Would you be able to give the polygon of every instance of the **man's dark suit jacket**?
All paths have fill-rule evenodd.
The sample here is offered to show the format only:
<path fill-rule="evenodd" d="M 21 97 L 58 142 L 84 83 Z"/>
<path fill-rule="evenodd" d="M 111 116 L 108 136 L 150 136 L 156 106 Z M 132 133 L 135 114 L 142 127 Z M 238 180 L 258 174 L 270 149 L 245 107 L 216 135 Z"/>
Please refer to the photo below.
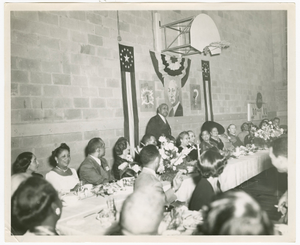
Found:
<path fill-rule="evenodd" d="M 163 188 L 163 184 L 159 180 L 153 173 L 146 168 L 143 168 L 141 172 L 135 181 L 134 188 L 134 190 L 141 189 L 143 189 L 147 187 L 152 187 L 158 192 L 164 195 L 165 197 L 165 203 L 168 204 L 172 203 L 173 202 L 177 199 L 176 195 L 173 189 L 171 188 L 164 192 Z"/>
<path fill-rule="evenodd" d="M 239 138 L 235 135 L 233 135 L 229 133 L 228 135 L 230 139 L 230 140 L 232 143 L 234 147 L 238 147 L 242 145 L 243 145 L 243 144 Z"/>
<path fill-rule="evenodd" d="M 174 114 L 174 117 L 183 116 L 183 108 L 180 102 Z"/>
<path fill-rule="evenodd" d="M 157 114 L 157 115 L 151 118 L 148 123 L 146 129 L 146 134 L 153 135 L 158 141 L 158 139 L 163 133 L 168 139 L 171 135 L 171 129 L 166 119 L 166 123 L 164 122 L 160 116 L 160 115 Z"/>
<path fill-rule="evenodd" d="M 96 185 L 106 183 L 114 179 L 113 174 L 112 176 L 111 171 L 105 158 L 101 158 L 101 168 L 99 165 L 89 154 L 81 164 L 79 170 L 79 174 L 80 180 L 82 180 L 84 185 L 85 184 L 91 184 Z"/>

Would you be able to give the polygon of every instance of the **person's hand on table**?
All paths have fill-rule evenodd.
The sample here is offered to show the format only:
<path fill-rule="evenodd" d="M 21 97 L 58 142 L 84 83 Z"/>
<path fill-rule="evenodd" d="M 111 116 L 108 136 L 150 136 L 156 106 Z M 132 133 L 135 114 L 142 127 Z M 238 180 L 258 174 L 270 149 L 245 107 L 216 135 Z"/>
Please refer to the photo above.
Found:
<path fill-rule="evenodd" d="M 173 188 L 175 192 L 179 189 L 183 181 L 183 173 L 180 171 L 178 171 L 172 182 L 172 188 Z"/>

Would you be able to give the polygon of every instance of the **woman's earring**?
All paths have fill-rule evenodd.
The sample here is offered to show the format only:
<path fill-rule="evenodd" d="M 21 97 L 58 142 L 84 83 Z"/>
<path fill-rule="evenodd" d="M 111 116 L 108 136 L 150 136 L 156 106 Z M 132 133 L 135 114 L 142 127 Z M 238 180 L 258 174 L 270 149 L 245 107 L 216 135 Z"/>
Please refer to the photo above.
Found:
<path fill-rule="evenodd" d="M 61 213 L 61 212 L 60 208 L 57 208 L 56 207 L 55 212 L 58 217 Z"/>

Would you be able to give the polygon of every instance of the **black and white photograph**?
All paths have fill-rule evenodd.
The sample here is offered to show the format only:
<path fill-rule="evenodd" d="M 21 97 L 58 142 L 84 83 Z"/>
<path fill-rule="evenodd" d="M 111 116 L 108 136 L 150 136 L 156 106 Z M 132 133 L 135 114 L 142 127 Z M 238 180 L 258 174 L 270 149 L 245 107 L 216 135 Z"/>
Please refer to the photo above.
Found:
<path fill-rule="evenodd" d="M 296 210 L 296 143 L 295 42 L 295 5 L 291 3 L 239 4 L 171 4 L 167 3 L 111 4 L 18 4 L 10 3 L 4 7 L 5 41 L 5 146 L 4 179 L 6 184 L 5 193 L 5 242 L 55 241 L 62 242 L 132 242 L 221 242 L 232 241 L 249 242 L 296 242 Z"/>

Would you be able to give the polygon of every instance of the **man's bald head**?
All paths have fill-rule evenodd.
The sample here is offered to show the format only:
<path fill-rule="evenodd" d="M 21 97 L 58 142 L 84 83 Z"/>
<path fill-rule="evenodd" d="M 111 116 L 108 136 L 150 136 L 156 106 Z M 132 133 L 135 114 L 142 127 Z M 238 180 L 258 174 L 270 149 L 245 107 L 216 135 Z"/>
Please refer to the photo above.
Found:
<path fill-rule="evenodd" d="M 163 194 L 159 192 L 155 188 L 151 187 L 147 187 L 144 189 L 138 189 L 127 198 L 123 204 L 120 216 L 120 224 L 122 231 L 124 235 L 150 235 L 157 234 L 158 228 L 161 221 L 163 217 L 164 205 L 164 201 L 165 199 Z"/>

